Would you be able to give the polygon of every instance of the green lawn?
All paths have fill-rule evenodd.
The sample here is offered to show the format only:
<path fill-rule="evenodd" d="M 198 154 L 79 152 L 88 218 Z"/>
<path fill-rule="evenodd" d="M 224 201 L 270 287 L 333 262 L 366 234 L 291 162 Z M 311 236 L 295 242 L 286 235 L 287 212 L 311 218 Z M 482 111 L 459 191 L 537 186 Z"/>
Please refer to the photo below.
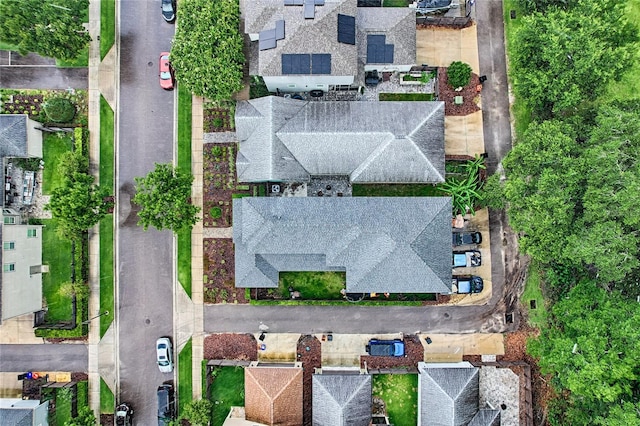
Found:
<path fill-rule="evenodd" d="M 106 187 L 113 188 L 114 184 L 113 178 L 114 174 L 114 113 L 108 103 L 103 96 L 100 96 L 100 167 L 99 171 L 100 175 L 100 179 L 99 184 Z"/>
<path fill-rule="evenodd" d="M 103 59 L 108 52 L 115 41 L 115 0 L 101 0 L 100 32 L 100 45 L 101 59 Z"/>
<path fill-rule="evenodd" d="M 61 284 L 71 281 L 71 263 L 72 255 L 70 242 L 66 240 L 59 238 L 56 232 L 56 219 L 50 219 L 48 220 L 43 220 L 44 227 L 42 232 L 43 246 L 42 252 L 43 264 L 49 265 L 49 273 L 43 274 L 43 296 L 47 303 L 48 311 L 46 316 L 47 322 L 54 323 L 61 321 L 67 321 L 71 319 L 72 313 L 71 298 L 58 293 Z"/>
<path fill-rule="evenodd" d="M 61 185 L 63 177 L 57 173 L 56 167 L 62 154 L 66 152 L 71 151 L 73 142 L 71 135 L 66 133 L 44 133 L 43 138 L 43 158 L 45 165 L 43 172 L 43 185 L 42 189 L 44 194 L 50 194 L 53 189 Z"/>
<path fill-rule="evenodd" d="M 81 407 L 89 405 L 88 404 L 88 381 L 81 381 L 77 383 L 77 405 L 78 411 Z"/>
<path fill-rule="evenodd" d="M 210 398 L 214 406 L 212 417 L 211 426 L 222 426 L 231 406 L 244 406 L 244 369 L 241 367 L 220 367 L 215 370 L 216 374 L 215 379 L 211 386 Z"/>
<path fill-rule="evenodd" d="M 415 426 L 417 423 L 417 403 L 418 378 L 417 374 L 379 374 L 373 376 L 372 387 L 372 396 L 382 398 L 386 404 L 387 412 L 390 422 L 396 426 Z"/>
<path fill-rule="evenodd" d="M 179 407 L 179 413 L 181 413 L 186 404 L 193 399 L 192 394 L 192 341 L 190 338 L 189 340 L 180 352 L 178 356 L 178 385 Z"/>
<path fill-rule="evenodd" d="M 529 267 L 527 278 L 521 301 L 528 313 L 528 320 L 529 324 L 537 328 L 543 328 L 547 326 L 547 312 L 545 304 L 545 300 L 542 293 L 541 285 L 542 283 L 539 266 L 537 264 L 532 262 Z M 532 300 L 535 305 L 535 309 L 532 308 Z"/>
<path fill-rule="evenodd" d="M 115 409 L 115 399 L 114 395 L 104 380 L 101 377 L 100 382 L 100 412 L 103 414 L 113 414 Z"/>
<path fill-rule="evenodd" d="M 114 304 L 114 277 L 113 273 L 114 267 L 114 257 L 113 248 L 114 244 L 113 235 L 113 215 L 108 215 L 100 221 L 100 312 L 110 311 L 108 315 L 104 315 L 100 317 L 100 336 L 103 337 L 113 320 L 115 311 Z"/>
<path fill-rule="evenodd" d="M 64 395 L 60 388 L 56 392 L 55 401 L 56 407 L 55 416 L 55 420 L 52 424 L 59 426 L 63 426 L 71 420 L 72 401 L 70 397 Z"/>
<path fill-rule="evenodd" d="M 435 185 L 421 184 L 353 184 L 352 188 L 353 196 L 366 196 L 370 197 L 393 196 L 444 196 L 444 192 L 437 190 Z"/>
<path fill-rule="evenodd" d="M 56 59 L 56 67 L 88 67 L 88 61 L 89 47 L 88 45 L 80 51 L 77 57 L 69 60 L 64 60 Z"/>
<path fill-rule="evenodd" d="M 283 297 L 288 299 L 290 295 L 288 290 L 290 286 L 296 291 L 300 291 L 303 300 L 341 300 L 343 297 L 340 291 L 345 288 L 346 280 L 346 272 L 334 272 L 328 271 L 326 272 L 280 272 L 278 291 Z"/>
<path fill-rule="evenodd" d="M 518 0 L 504 0 L 503 8 L 505 27 L 505 33 L 507 49 L 507 60 L 509 56 L 513 45 L 514 34 L 521 25 L 521 19 L 523 15 L 523 11 L 518 4 Z M 525 105 L 523 101 L 516 99 L 516 101 L 512 104 L 511 109 L 515 122 L 515 138 L 521 137 L 531 122 L 531 110 Z M 515 10 L 516 14 L 516 19 L 510 19 L 510 10 Z M 509 75 L 510 84 L 514 84 Z"/>
<path fill-rule="evenodd" d="M 100 312 L 109 311 L 109 315 L 100 316 L 100 333 L 102 337 L 114 319 L 114 302 L 113 249 L 113 215 L 107 215 L 100 223 Z M 100 100 L 100 172 L 99 181 L 100 186 L 110 188 L 113 194 L 114 182 L 114 113 L 105 98 L 101 95 Z"/>
<path fill-rule="evenodd" d="M 435 95 L 431 93 L 379 93 L 379 101 L 432 101 L 435 99 Z"/>
<path fill-rule="evenodd" d="M 191 148 L 192 126 L 192 100 L 191 93 L 183 89 L 178 86 L 178 151 L 177 168 L 184 172 L 191 173 Z M 178 233 L 177 267 L 178 273 L 178 279 L 187 294 L 191 297 L 191 287 L 192 283 L 191 268 L 191 232 L 190 231 L 182 231 Z"/>
<path fill-rule="evenodd" d="M 408 0 L 383 0 L 383 4 L 382 2 L 383 7 L 407 7 L 409 3 Z"/>

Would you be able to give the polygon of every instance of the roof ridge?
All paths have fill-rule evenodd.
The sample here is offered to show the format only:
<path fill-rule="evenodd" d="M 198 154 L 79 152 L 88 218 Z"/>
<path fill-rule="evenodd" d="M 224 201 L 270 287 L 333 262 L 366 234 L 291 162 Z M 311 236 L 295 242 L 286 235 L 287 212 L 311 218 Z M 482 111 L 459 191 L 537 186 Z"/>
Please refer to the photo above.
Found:
<path fill-rule="evenodd" d="M 381 143 L 371 153 L 355 170 L 351 172 L 350 177 L 350 182 L 356 182 L 358 177 L 370 166 L 372 162 L 380 156 L 389 146 L 396 138 L 394 134 L 388 131 L 386 132 L 380 132 L 382 133 L 386 133 L 390 136 Z"/>

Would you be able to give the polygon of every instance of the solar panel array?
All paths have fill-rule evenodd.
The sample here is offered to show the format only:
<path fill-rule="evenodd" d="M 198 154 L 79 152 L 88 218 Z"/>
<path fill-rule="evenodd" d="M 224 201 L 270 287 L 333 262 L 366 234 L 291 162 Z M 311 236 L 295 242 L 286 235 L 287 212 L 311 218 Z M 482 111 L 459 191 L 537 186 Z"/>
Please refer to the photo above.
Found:
<path fill-rule="evenodd" d="M 394 57 L 394 44 L 386 44 L 386 35 L 367 35 L 367 63 L 393 63 Z"/>
<path fill-rule="evenodd" d="M 282 40 L 285 36 L 285 20 L 278 20 L 275 24 L 275 28 L 264 30 L 259 33 L 259 50 L 265 50 L 275 48 L 277 44 L 277 40 Z"/>
<path fill-rule="evenodd" d="M 284 6 L 303 6 L 303 15 L 305 19 L 313 19 L 315 16 L 315 6 L 321 6 L 325 4 L 325 0 L 284 0 Z"/>
<path fill-rule="evenodd" d="M 282 74 L 301 74 L 306 75 L 310 74 L 317 75 L 322 75 L 331 74 L 331 54 L 281 54 L 282 64 Z"/>
<path fill-rule="evenodd" d="M 337 16 L 338 20 L 337 22 L 338 34 L 338 42 L 344 43 L 346 44 L 355 45 L 355 38 L 356 34 L 355 27 L 355 17 L 353 16 L 338 14 Z"/>

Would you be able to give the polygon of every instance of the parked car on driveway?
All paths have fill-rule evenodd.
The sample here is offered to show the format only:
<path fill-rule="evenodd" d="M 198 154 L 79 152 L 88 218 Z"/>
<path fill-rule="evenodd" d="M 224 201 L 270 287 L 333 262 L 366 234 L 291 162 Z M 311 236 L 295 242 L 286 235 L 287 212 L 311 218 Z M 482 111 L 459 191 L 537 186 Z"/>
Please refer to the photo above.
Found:
<path fill-rule="evenodd" d="M 463 276 L 452 276 L 452 288 L 455 288 L 457 293 L 459 294 L 480 293 L 483 289 L 483 280 L 480 276 L 465 275 Z"/>
<path fill-rule="evenodd" d="M 466 267 L 476 267 L 481 265 L 481 255 L 480 251 L 476 250 L 471 250 L 467 251 L 453 251 L 453 268 Z"/>
<path fill-rule="evenodd" d="M 399 357 L 404 356 L 405 352 L 405 347 L 403 341 L 398 339 L 392 340 L 385 340 L 371 339 L 367 345 L 366 348 L 367 353 L 372 356 L 392 356 Z"/>
<path fill-rule="evenodd" d="M 162 15 L 166 22 L 173 22 L 175 19 L 175 7 L 174 0 L 161 0 L 161 5 Z"/>
<path fill-rule="evenodd" d="M 171 373 L 173 370 L 173 360 L 172 347 L 170 339 L 166 337 L 162 337 L 156 340 L 156 348 L 157 362 L 159 369 L 162 373 Z"/>
<path fill-rule="evenodd" d="M 161 52 L 159 60 L 159 77 L 160 85 L 163 89 L 168 90 L 172 90 L 174 87 L 174 81 L 173 72 L 171 68 L 169 57 L 169 52 Z"/>
<path fill-rule="evenodd" d="M 158 409 L 157 415 L 158 417 L 158 426 L 167 426 L 175 417 L 175 407 L 174 390 L 173 385 L 166 383 L 158 387 L 157 391 Z"/>
<path fill-rule="evenodd" d="M 474 244 L 480 244 L 482 241 L 482 236 L 480 232 L 453 232 L 452 234 L 453 246 L 469 245 Z"/>

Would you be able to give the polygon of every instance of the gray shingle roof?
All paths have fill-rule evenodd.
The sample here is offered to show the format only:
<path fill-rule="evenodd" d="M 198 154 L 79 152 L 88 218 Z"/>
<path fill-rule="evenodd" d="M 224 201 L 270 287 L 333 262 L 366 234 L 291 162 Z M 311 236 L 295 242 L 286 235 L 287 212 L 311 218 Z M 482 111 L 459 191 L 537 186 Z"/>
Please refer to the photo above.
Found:
<path fill-rule="evenodd" d="M 346 270 L 346 286 L 348 292 L 435 293 L 449 293 L 451 284 L 451 200 L 447 197 L 353 197 L 345 198 L 331 197 L 249 197 L 233 200 L 233 237 L 235 245 L 235 278 L 237 287 L 278 287 L 278 271 Z"/>
<path fill-rule="evenodd" d="M 500 411 L 495 409 L 485 408 L 480 410 L 479 410 L 468 425 L 469 426 L 500 426 Z"/>
<path fill-rule="evenodd" d="M 478 411 L 479 399 L 479 369 L 475 367 L 431 368 L 419 364 L 419 385 L 420 389 L 419 414 L 422 425 L 426 424 L 434 426 L 467 426 Z"/>
<path fill-rule="evenodd" d="M 0 425 L 23 426 L 33 426 L 33 409 L 0 409 Z"/>
<path fill-rule="evenodd" d="M 24 157 L 28 155 L 27 148 L 27 120 L 28 116 L 23 114 L 0 114 L 0 158 L 9 157 Z"/>
<path fill-rule="evenodd" d="M 375 182 L 398 183 L 435 183 L 444 182 L 444 104 L 440 102 L 310 102 L 271 96 L 238 103 L 235 119 L 240 146 L 237 162 L 238 178 L 244 182 L 276 180 L 281 181 L 308 181 L 310 175 L 348 175 L 352 182 L 370 183 Z"/>
<path fill-rule="evenodd" d="M 366 426 L 370 424 L 372 409 L 372 384 L 370 375 L 348 374 L 330 374 L 328 375 L 313 375 L 312 384 L 312 409 L 314 426 Z"/>

